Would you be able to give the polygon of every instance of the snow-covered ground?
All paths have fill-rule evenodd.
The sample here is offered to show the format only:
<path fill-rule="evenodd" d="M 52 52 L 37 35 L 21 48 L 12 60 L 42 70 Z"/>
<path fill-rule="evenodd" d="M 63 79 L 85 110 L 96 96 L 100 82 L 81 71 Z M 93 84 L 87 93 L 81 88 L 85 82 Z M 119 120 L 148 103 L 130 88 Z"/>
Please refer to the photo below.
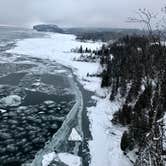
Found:
<path fill-rule="evenodd" d="M 89 116 L 91 123 L 91 130 L 93 138 L 93 140 L 89 142 L 90 151 L 91 155 L 91 166 L 102 166 L 100 165 L 107 166 L 131 166 L 131 164 L 123 153 L 120 148 L 120 145 L 121 137 L 125 129 L 125 128 L 119 126 L 114 126 L 111 121 L 114 112 L 116 112 L 120 107 L 121 103 L 120 101 L 114 102 L 111 103 L 109 99 L 109 94 L 105 99 L 97 98 L 96 97 L 97 103 L 96 107 L 94 107 L 88 108 L 89 112 Z"/>
<path fill-rule="evenodd" d="M 28 55 L 30 56 L 49 59 L 54 60 L 64 65 L 72 68 L 74 72 L 78 77 L 80 81 L 86 89 L 92 91 L 96 93 L 96 96 L 105 96 L 109 95 L 106 91 L 100 88 L 100 84 L 101 82 L 100 78 L 91 77 L 87 77 L 87 73 L 91 74 L 96 73 L 101 70 L 100 69 L 99 63 L 95 63 L 79 62 L 73 61 L 74 56 L 79 58 L 80 54 L 72 53 L 71 49 L 78 47 L 79 48 L 81 44 L 85 50 L 86 47 L 93 49 L 101 47 L 102 43 L 82 43 L 75 40 L 75 36 L 71 35 L 59 34 L 49 34 L 48 38 L 44 38 L 28 39 L 22 40 L 17 43 L 17 47 L 13 49 L 8 51 L 9 52 Z M 93 97 L 97 102 L 96 107 L 88 108 L 88 112 L 91 125 L 91 130 L 90 128 L 92 134 L 93 140 L 89 142 L 90 151 L 91 157 L 91 166 L 115 166 L 113 165 L 120 166 L 130 166 L 132 165 L 129 161 L 123 154 L 123 153 L 120 149 L 120 143 L 121 135 L 123 134 L 124 128 L 116 126 L 114 126 L 111 122 L 112 117 L 114 112 L 117 111 L 120 106 L 120 102 L 116 102 L 110 103 L 108 96 L 104 99 L 97 97 Z M 72 132 L 72 138 L 74 137 Z M 47 161 L 46 157 L 44 161 Z"/>
<path fill-rule="evenodd" d="M 69 166 L 81 166 L 81 161 L 80 157 L 66 153 L 60 153 L 58 154 L 60 161 L 61 161 Z"/>
<path fill-rule="evenodd" d="M 69 166 L 81 166 L 81 161 L 80 157 L 67 153 L 61 153 L 55 154 L 57 153 L 54 152 L 50 153 L 46 155 L 43 157 L 42 166 L 49 166 L 53 160 L 54 161 L 61 162 L 68 165 Z"/>

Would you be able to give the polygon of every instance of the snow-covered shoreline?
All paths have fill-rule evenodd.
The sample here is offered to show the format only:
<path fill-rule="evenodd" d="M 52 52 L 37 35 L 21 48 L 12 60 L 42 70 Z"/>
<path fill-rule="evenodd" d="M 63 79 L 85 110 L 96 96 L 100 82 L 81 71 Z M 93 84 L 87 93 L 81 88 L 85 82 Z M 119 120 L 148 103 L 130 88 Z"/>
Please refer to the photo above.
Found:
<path fill-rule="evenodd" d="M 115 126 L 111 123 L 111 119 L 115 111 L 117 111 L 120 106 L 120 102 L 116 102 L 110 103 L 109 98 L 107 97 L 103 99 L 97 96 L 109 96 L 107 90 L 101 88 L 100 85 L 101 81 L 100 78 L 92 77 L 87 77 L 87 73 L 94 74 L 101 70 L 99 63 L 77 62 L 72 60 L 74 57 L 78 57 L 81 55 L 74 53 L 70 52 L 72 48 L 80 47 L 81 44 L 84 48 L 88 48 L 95 49 L 101 47 L 102 43 L 82 43 L 75 40 L 75 36 L 71 35 L 57 34 L 49 34 L 49 36 L 45 38 L 23 39 L 25 40 L 18 41 L 17 46 L 13 49 L 7 52 L 22 54 L 30 56 L 35 57 L 46 59 L 54 60 L 59 63 L 68 67 L 71 67 L 78 78 L 80 82 L 87 90 L 95 92 L 96 96 L 93 97 L 97 102 L 95 107 L 88 108 L 88 113 L 91 125 L 90 129 L 93 137 L 92 141 L 89 141 L 89 145 L 91 157 L 91 166 L 102 166 L 100 165 L 109 166 L 115 165 L 118 166 L 130 166 L 132 165 L 129 161 L 123 154 L 123 153 L 120 149 L 120 142 L 121 136 L 124 130 L 125 129 L 121 127 Z"/>

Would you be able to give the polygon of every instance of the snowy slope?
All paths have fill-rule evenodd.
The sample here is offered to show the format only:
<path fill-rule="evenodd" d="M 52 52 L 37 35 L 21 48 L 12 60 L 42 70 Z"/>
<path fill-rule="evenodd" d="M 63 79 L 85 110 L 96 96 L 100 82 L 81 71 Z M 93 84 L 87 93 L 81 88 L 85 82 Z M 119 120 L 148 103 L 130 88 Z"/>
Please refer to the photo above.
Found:
<path fill-rule="evenodd" d="M 125 129 L 125 128 L 114 126 L 111 122 L 112 117 L 114 112 L 118 110 L 120 107 L 120 103 L 122 102 L 114 102 L 110 103 L 109 96 L 105 99 L 99 99 L 101 98 L 95 99 L 98 101 L 96 107 L 92 107 L 88 109 L 89 111 L 89 117 L 92 125 L 91 130 L 93 138 L 93 140 L 89 142 L 91 156 L 92 156 L 91 166 L 102 166 L 100 165 L 107 166 L 131 166 L 131 164 L 123 153 L 120 148 L 120 145 L 121 137 Z"/>

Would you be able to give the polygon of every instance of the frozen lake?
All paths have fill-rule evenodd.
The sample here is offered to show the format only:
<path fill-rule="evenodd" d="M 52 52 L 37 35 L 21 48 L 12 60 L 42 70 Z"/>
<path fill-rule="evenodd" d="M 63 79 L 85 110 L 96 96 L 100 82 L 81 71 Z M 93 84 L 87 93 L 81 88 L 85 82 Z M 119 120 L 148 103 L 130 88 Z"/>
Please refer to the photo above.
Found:
<path fill-rule="evenodd" d="M 31 30 L 10 28 L 0 28 L 0 115 L 0 150 L 0 161 L 3 166 L 20 166 L 26 163 L 32 163 L 32 166 L 53 166 L 57 164 L 61 166 L 80 166 L 81 162 L 85 166 L 89 166 L 91 159 L 89 147 L 89 142 L 92 138 L 89 128 L 90 124 L 87 112 L 87 108 L 95 105 L 94 101 L 91 97 L 96 88 L 100 85 L 100 79 L 87 77 L 88 73 L 95 74 L 99 67 L 99 64 L 95 62 L 84 62 L 74 61 L 75 58 L 79 58 L 80 54 L 72 52 L 73 49 L 78 49 L 82 45 L 83 49 L 90 48 L 91 50 L 99 48 L 102 43 L 88 42 L 84 43 L 75 40 L 75 35 L 59 34 L 53 34 L 49 33 L 45 34 L 38 33 Z M 58 154 L 59 160 L 54 160 Z"/>
<path fill-rule="evenodd" d="M 26 162 L 32 162 L 37 152 L 44 147 L 45 143 L 51 139 L 51 138 L 61 126 L 67 115 L 75 103 L 75 96 L 72 92 L 70 87 L 71 71 L 55 62 L 48 60 L 43 60 L 39 58 L 32 58 L 23 54 L 6 53 L 5 51 L 15 47 L 16 40 L 27 38 L 31 38 L 40 36 L 41 38 L 42 34 L 37 33 L 20 29 L 0 28 L 0 46 L 1 50 L 0 55 L 0 150 L 0 165 L 7 166 L 18 166 Z"/>

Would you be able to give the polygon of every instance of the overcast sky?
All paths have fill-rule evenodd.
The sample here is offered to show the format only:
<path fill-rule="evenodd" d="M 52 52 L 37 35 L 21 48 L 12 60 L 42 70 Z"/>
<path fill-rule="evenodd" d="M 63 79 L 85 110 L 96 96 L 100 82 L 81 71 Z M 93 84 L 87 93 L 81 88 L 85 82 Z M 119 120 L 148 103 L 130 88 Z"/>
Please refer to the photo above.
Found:
<path fill-rule="evenodd" d="M 38 23 L 53 23 L 61 26 L 86 27 L 130 27 L 129 23 L 126 23 L 127 17 L 134 15 L 136 10 L 139 8 L 147 8 L 153 11 L 158 12 L 166 4 L 166 0 L 0 0 L 0 24 L 6 25 L 27 26 Z"/>

